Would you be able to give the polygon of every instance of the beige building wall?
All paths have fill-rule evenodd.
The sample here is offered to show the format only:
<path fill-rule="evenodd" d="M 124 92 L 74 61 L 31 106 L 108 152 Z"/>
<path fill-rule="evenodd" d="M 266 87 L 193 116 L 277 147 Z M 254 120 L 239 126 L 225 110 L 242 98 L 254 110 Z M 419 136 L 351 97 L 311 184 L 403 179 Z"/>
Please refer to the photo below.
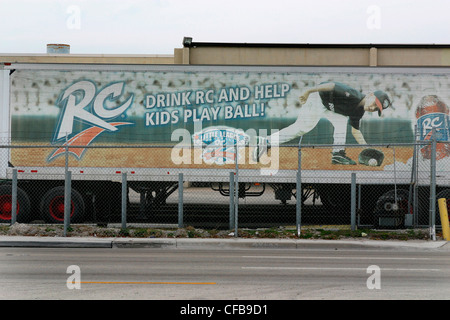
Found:
<path fill-rule="evenodd" d="M 80 55 L 82 54 L 0 54 L 0 63 L 60 63 L 93 64 L 137 64 L 141 65 L 146 64 L 174 64 L 174 55 L 111 55 L 91 54 L 93 55 L 86 54 Z"/>
<path fill-rule="evenodd" d="M 174 60 L 176 64 L 207 65 L 285 65 L 308 66 L 425 66 L 450 66 L 450 46 L 413 46 L 375 46 L 363 45 L 359 47 L 355 46 L 336 45 L 322 46 L 287 47 L 279 46 L 261 47 L 242 45 L 237 44 L 233 46 L 228 45 L 224 46 L 209 44 L 205 46 L 195 46 L 174 50 Z"/>
<path fill-rule="evenodd" d="M 320 66 L 450 66 L 450 45 L 319 45 L 301 44 L 297 45 L 257 44 L 243 44 L 195 43 L 181 48 L 174 48 L 174 55 L 138 55 L 62 54 L 0 54 L 0 63 L 74 63 L 97 64 L 133 64 L 144 65 L 159 64 L 164 65 L 168 64 L 193 65 L 267 65 Z"/>
<path fill-rule="evenodd" d="M 381 66 L 450 66 L 450 48 L 434 48 L 418 48 L 414 49 L 390 48 L 378 49 L 378 65 Z"/>
<path fill-rule="evenodd" d="M 204 64 L 233 65 L 233 64 L 244 65 L 346 65 L 367 66 L 369 63 L 369 51 L 362 49 L 324 49 L 270 48 L 235 48 L 219 47 L 215 48 L 209 47 L 204 48 L 190 48 L 189 53 L 189 64 L 195 65 Z"/>

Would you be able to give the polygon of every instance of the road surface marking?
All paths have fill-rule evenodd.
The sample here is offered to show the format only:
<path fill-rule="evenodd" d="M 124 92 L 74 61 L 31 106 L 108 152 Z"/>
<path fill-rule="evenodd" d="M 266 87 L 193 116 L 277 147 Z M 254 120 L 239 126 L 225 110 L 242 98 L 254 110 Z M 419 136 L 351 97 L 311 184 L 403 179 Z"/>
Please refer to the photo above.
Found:
<path fill-rule="evenodd" d="M 425 258 L 414 258 L 392 257 L 332 257 L 310 256 L 257 256 L 242 256 L 242 258 L 268 259 L 338 259 L 347 260 L 351 259 L 356 260 L 368 260 L 372 259 L 379 260 L 435 260 L 437 259 Z"/>
<path fill-rule="evenodd" d="M 79 283 L 84 284 L 161 284 L 182 285 L 214 285 L 217 283 L 213 282 L 143 282 L 139 281 L 135 282 L 131 281 L 82 281 Z"/>
<path fill-rule="evenodd" d="M 344 267 L 340 268 L 336 268 L 330 267 L 332 268 L 310 267 L 241 267 L 242 269 L 263 270 L 309 270 L 328 271 L 332 270 L 339 271 L 358 271 L 362 270 L 367 271 L 367 268 L 346 268 Z M 439 272 L 442 270 L 440 269 L 418 269 L 398 268 L 381 268 L 381 270 L 386 271 L 432 271 Z"/>

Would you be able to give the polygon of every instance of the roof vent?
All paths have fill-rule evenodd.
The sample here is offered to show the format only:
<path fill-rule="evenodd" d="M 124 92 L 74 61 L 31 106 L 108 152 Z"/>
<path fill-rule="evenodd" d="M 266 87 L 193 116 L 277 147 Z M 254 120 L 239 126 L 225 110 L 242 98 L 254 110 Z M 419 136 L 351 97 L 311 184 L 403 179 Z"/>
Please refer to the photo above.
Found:
<path fill-rule="evenodd" d="M 47 54 L 69 54 L 70 52 L 70 45 L 64 44 L 47 44 Z"/>

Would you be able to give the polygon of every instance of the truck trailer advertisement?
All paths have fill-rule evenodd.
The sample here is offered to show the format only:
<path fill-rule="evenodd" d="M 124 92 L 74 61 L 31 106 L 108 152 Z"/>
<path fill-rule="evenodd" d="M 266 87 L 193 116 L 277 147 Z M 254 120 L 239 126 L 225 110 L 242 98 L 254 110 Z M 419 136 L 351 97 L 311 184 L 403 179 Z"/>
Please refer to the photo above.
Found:
<path fill-rule="evenodd" d="M 432 129 L 436 128 L 438 140 L 449 141 L 449 112 L 447 104 L 450 99 L 449 74 L 448 69 L 404 68 L 258 67 L 168 66 L 103 66 L 43 65 L 30 67 L 20 65 L 11 69 L 10 84 L 11 139 L 14 145 L 55 145 L 55 149 L 13 149 L 10 162 L 15 166 L 61 166 L 64 162 L 64 144 L 80 146 L 102 145 L 115 146 L 134 145 L 191 146 L 192 150 L 178 148 L 144 149 L 115 149 L 111 155 L 111 149 L 96 149 L 70 148 L 70 167 L 176 167 L 197 168 L 232 165 L 235 159 L 235 145 L 244 146 L 239 162 L 245 168 L 297 169 L 297 140 L 302 137 L 302 145 L 335 145 L 334 148 L 304 149 L 304 168 L 318 170 L 389 170 L 394 161 L 393 154 L 385 152 L 382 163 L 371 163 L 371 168 L 358 162 L 358 156 L 365 144 L 412 143 L 416 140 L 429 140 Z M 406 166 L 412 157 L 413 147 L 398 148 L 395 160 Z M 446 147 L 440 146 L 438 160 L 445 159 L 450 152 Z M 281 148 L 278 155 L 275 151 L 279 145 L 292 145 L 292 150 Z M 340 147 L 349 144 L 361 144 L 361 149 Z M 429 160 L 429 154 L 423 149 L 421 160 Z"/>
<path fill-rule="evenodd" d="M 417 186 L 424 185 L 418 192 L 425 192 L 430 182 L 430 169 L 435 168 L 439 194 L 448 198 L 449 138 L 449 110 L 450 92 L 448 68 L 290 67 L 233 66 L 25 64 L 2 64 L 0 80 L 1 127 L 0 136 L 6 147 L 0 150 L 0 170 L 4 183 L 0 187 L 0 197 L 6 205 L 0 215 L 0 221 L 9 221 L 11 217 L 11 181 L 14 171 L 18 173 L 18 220 L 26 222 L 37 218 L 30 208 L 40 208 L 39 215 L 46 221 L 62 223 L 64 214 L 64 184 L 68 170 L 72 173 L 72 220 L 80 221 L 109 211 L 97 212 L 95 208 L 110 208 L 117 211 L 123 194 L 120 176 L 128 172 L 128 188 L 140 194 L 140 214 L 150 216 L 156 209 L 165 205 L 167 199 L 178 187 L 181 173 L 185 181 L 208 183 L 223 195 L 229 194 L 225 187 L 238 164 L 239 197 L 261 196 L 267 183 L 272 189 L 276 199 L 285 203 L 297 195 L 298 172 L 302 175 L 302 202 L 312 195 L 333 212 L 339 207 L 347 213 L 350 202 L 350 179 L 356 172 L 361 196 L 361 209 L 378 221 L 388 208 L 404 208 L 387 213 L 404 215 L 396 223 L 412 225 L 410 205 L 398 206 L 398 201 L 411 204 L 411 182 L 414 175 Z M 431 141 L 433 130 L 437 139 L 436 166 L 431 166 L 433 157 L 430 143 L 418 145 L 417 141 Z M 247 188 L 262 184 L 261 190 L 251 191 Z"/>

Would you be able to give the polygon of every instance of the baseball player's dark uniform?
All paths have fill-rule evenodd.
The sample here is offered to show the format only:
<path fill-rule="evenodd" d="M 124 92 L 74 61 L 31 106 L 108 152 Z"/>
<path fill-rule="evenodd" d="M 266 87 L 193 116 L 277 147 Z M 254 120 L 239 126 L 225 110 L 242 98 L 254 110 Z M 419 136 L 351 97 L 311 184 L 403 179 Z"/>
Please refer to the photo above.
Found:
<path fill-rule="evenodd" d="M 330 91 L 325 91 L 319 92 L 319 95 L 325 108 L 336 113 L 349 117 L 349 122 L 352 127 L 359 130 L 360 125 L 360 121 L 363 116 L 365 112 L 364 109 L 358 106 L 361 101 L 365 96 L 365 95 L 358 91 L 344 84 L 337 82 L 332 82 L 335 83 L 334 90 Z M 323 84 L 329 82 L 324 82 Z"/>

